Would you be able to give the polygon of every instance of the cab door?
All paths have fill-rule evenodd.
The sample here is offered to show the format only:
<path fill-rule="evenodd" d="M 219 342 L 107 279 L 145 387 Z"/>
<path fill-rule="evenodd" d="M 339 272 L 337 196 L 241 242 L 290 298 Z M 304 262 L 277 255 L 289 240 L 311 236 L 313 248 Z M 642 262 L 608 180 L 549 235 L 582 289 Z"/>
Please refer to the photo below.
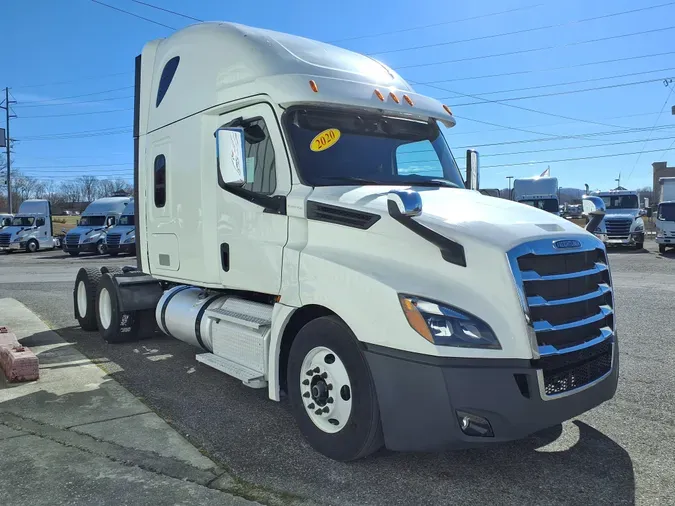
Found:
<path fill-rule="evenodd" d="M 50 228 L 48 225 L 45 217 L 37 217 L 35 223 L 37 229 L 35 232 L 35 237 L 38 241 L 40 248 L 51 247 L 52 238 L 51 234 L 48 234 Z"/>
<path fill-rule="evenodd" d="M 216 202 L 216 245 L 220 263 L 220 282 L 227 288 L 241 289 L 268 294 L 279 294 L 281 290 L 283 250 L 288 238 L 288 218 L 286 214 L 286 198 L 291 188 L 290 165 L 275 112 L 269 104 L 259 103 L 218 117 L 218 126 L 242 126 L 245 132 L 245 150 L 247 173 L 246 183 L 241 187 L 231 187 L 218 180 L 218 171 L 213 170 L 214 184 L 217 193 Z"/>

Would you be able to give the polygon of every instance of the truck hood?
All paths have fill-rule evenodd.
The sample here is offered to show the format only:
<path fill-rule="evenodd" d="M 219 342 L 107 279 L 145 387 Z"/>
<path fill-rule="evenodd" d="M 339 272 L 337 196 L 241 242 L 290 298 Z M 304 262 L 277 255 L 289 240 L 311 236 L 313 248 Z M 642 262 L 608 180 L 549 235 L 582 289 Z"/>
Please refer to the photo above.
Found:
<path fill-rule="evenodd" d="M 107 233 L 110 235 L 118 234 L 123 235 L 130 233 L 135 231 L 135 226 L 120 225 L 110 228 Z"/>
<path fill-rule="evenodd" d="M 31 227 L 9 226 L 10 227 L 0 228 L 0 233 L 4 234 L 8 233 L 12 235 L 13 236 L 24 230 L 30 230 Z"/>
<path fill-rule="evenodd" d="M 590 234 L 577 225 L 553 214 L 530 206 L 499 198 L 482 195 L 480 192 L 461 189 L 393 186 L 363 186 L 359 187 L 317 187 L 308 198 L 318 202 L 364 210 L 388 216 L 387 203 L 387 193 L 391 190 L 401 190 L 412 188 L 419 192 L 423 203 L 423 213 L 415 219 L 445 236 L 466 235 L 506 250 L 529 239 L 565 235 L 590 236 Z"/>
<path fill-rule="evenodd" d="M 102 227 L 76 227 L 67 232 L 67 235 L 74 234 L 82 235 L 93 232 L 103 231 L 106 228 Z"/>

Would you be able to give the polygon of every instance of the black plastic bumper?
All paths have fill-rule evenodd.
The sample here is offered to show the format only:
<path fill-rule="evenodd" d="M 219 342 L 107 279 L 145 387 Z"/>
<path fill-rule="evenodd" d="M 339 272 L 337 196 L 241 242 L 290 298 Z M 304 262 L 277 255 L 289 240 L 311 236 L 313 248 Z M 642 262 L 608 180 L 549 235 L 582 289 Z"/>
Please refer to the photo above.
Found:
<path fill-rule="evenodd" d="M 615 341 L 612 370 L 606 377 L 589 387 L 568 395 L 543 400 L 536 371 L 531 360 L 499 359 L 460 359 L 432 357 L 369 345 L 365 353 L 375 383 L 386 447 L 396 451 L 428 451 L 476 446 L 519 439 L 577 416 L 612 398 L 617 388 L 618 376 L 618 346 Z M 487 419 L 493 431 L 493 437 L 470 436 L 461 431 L 457 410 Z"/>
<path fill-rule="evenodd" d="M 135 252 L 135 244 L 131 243 L 129 244 L 122 244 L 114 246 L 107 246 L 107 251 L 110 253 L 131 253 Z"/>
<path fill-rule="evenodd" d="M 76 246 L 70 246 L 66 245 L 63 247 L 63 251 L 68 252 L 97 252 L 97 243 L 86 243 L 84 244 L 80 244 Z"/>

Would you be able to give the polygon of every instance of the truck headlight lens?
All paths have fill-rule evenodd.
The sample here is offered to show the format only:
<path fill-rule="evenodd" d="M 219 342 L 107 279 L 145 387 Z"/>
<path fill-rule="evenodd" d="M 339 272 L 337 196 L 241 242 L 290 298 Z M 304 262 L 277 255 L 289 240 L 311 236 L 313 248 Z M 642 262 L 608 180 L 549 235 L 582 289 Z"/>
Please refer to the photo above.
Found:
<path fill-rule="evenodd" d="M 460 310 L 416 297 L 404 295 L 399 295 L 400 302 L 405 315 L 411 327 L 427 340 L 435 345 L 471 348 L 501 349 L 501 345 L 490 327 L 483 321 Z"/>
<path fill-rule="evenodd" d="M 124 240 L 124 243 L 131 243 L 135 241 L 135 235 L 131 234 L 128 238 Z"/>

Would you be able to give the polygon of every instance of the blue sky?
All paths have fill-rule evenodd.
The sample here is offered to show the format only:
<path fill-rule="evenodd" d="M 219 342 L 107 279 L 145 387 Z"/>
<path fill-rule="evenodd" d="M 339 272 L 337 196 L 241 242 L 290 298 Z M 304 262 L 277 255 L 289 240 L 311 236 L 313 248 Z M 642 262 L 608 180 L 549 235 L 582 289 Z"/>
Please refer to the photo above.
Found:
<path fill-rule="evenodd" d="M 335 2 L 260 0 L 254 3 L 216 0 L 147 0 L 153 4 L 206 20 L 225 20 L 287 32 L 329 42 L 380 58 L 414 84 L 417 91 L 439 98 L 452 107 L 459 123 L 448 132 L 448 142 L 459 159 L 468 147 L 477 146 L 482 158 L 481 187 L 506 187 L 506 176 L 529 176 L 541 173 L 548 165 L 562 186 L 608 188 L 621 171 L 622 185 L 632 188 L 651 185 L 651 163 L 675 158 L 675 117 L 670 114 L 675 101 L 675 82 L 667 88 L 661 80 L 675 76 L 675 3 L 667 0 L 631 1 L 486 0 L 472 3 L 442 0 L 370 2 L 347 0 Z M 171 34 L 171 30 L 108 8 L 88 0 L 35 0 L 7 3 L 0 21 L 5 57 L 0 68 L 0 87 L 9 86 L 18 103 L 13 109 L 19 117 L 11 123 L 11 136 L 17 140 L 14 166 L 26 174 L 62 181 L 84 174 L 132 178 L 133 62 L 145 42 Z M 100 0 L 178 29 L 194 22 L 126 0 Z M 662 7 L 582 22 L 577 21 L 657 5 Z M 651 29 L 651 33 L 622 37 Z M 598 157 L 571 161 L 558 160 Z"/>

